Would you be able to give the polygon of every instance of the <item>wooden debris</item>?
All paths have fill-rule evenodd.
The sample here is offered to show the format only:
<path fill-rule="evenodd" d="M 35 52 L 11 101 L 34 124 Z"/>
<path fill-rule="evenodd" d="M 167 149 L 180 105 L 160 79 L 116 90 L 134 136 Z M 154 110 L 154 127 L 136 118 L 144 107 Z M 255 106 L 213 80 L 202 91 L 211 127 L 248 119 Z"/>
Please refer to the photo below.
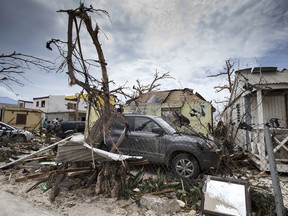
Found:
<path fill-rule="evenodd" d="M 90 171 L 90 169 L 88 170 L 83 170 L 71 172 L 70 171 L 67 175 L 68 177 L 72 177 L 80 175 L 87 173 L 91 172 Z"/>
<path fill-rule="evenodd" d="M 43 173 L 35 174 L 23 177 L 16 179 L 15 178 L 15 182 L 20 182 L 24 180 L 37 178 L 48 175 L 55 173 L 63 173 L 74 172 L 86 170 L 90 170 L 92 168 L 88 167 L 84 167 L 80 168 L 75 168 L 60 170 L 56 170 L 48 171 Z"/>
<path fill-rule="evenodd" d="M 149 161 L 147 160 L 139 160 L 135 161 L 127 161 L 128 165 L 132 165 L 130 166 L 137 165 L 145 165 L 149 164 Z"/>
<path fill-rule="evenodd" d="M 96 168 L 93 173 L 88 180 L 86 186 L 90 186 L 95 180 L 96 182 L 97 176 L 99 172 Z"/>
<path fill-rule="evenodd" d="M 64 141 L 65 141 L 71 138 L 72 137 L 68 137 L 64 139 L 49 146 L 41 149 L 40 150 L 28 155 L 21 158 L 15 161 L 13 161 L 5 165 L 0 167 L 0 169 L 7 168 L 10 166 L 14 165 L 20 162 L 24 161 L 42 153 L 46 152 L 47 150 L 51 150 L 56 146 L 63 142 Z"/>

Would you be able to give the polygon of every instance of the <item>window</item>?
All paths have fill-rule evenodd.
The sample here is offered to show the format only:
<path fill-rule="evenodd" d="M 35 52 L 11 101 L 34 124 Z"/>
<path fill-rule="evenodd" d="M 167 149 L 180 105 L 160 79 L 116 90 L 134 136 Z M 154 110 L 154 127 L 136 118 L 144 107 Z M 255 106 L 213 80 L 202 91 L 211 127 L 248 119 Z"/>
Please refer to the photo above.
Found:
<path fill-rule="evenodd" d="M 19 124 L 24 124 L 25 126 L 26 122 L 27 114 L 17 114 L 16 118 L 16 122 L 17 126 Z"/>
<path fill-rule="evenodd" d="M 76 110 L 76 103 L 68 103 L 67 105 L 67 109 L 71 109 Z"/>
<path fill-rule="evenodd" d="M 22 108 L 24 108 L 24 103 L 20 102 L 22 103 L 19 103 L 19 107 Z"/>
<path fill-rule="evenodd" d="M 41 107 L 45 107 L 45 101 L 41 101 Z"/>
<path fill-rule="evenodd" d="M 39 101 L 36 101 L 36 107 L 39 107 Z"/>
<path fill-rule="evenodd" d="M 137 131 L 153 132 L 152 131 L 153 128 L 158 128 L 159 126 L 152 120 L 148 118 L 138 117 L 136 117 L 135 120 L 134 130 Z"/>

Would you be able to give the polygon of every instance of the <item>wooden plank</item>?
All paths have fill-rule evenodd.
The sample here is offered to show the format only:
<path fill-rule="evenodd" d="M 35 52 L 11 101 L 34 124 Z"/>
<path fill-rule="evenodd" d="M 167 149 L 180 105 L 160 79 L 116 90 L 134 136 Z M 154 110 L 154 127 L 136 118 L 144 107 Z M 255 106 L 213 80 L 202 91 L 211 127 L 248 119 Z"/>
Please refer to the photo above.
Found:
<path fill-rule="evenodd" d="M 84 170 L 86 171 L 91 169 L 91 167 L 83 167 L 81 168 L 75 168 L 60 170 L 55 170 L 49 171 L 42 173 L 35 174 L 19 178 L 15 179 L 15 182 L 20 182 L 25 180 L 32 179 L 44 176 L 49 175 L 53 173 L 64 173 L 75 172 L 84 171 Z"/>
<path fill-rule="evenodd" d="M 288 141 L 288 135 L 285 139 L 280 142 L 276 137 L 274 137 L 274 141 L 279 145 L 277 146 L 273 149 L 273 151 L 274 153 L 282 147 L 288 152 L 288 150 L 286 146 L 283 145 Z"/>

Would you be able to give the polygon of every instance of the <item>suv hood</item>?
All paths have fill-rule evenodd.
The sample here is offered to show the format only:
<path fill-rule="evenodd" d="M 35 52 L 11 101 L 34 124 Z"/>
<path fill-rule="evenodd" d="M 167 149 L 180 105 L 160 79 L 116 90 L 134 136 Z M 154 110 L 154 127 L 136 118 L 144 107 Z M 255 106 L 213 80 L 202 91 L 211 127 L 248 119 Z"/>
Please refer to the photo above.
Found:
<path fill-rule="evenodd" d="M 207 149 L 216 149 L 217 147 L 215 143 L 211 140 L 207 138 L 207 139 L 200 137 L 201 136 L 191 135 L 180 134 L 176 133 L 178 134 L 173 134 L 171 138 L 171 141 L 176 142 L 188 143 L 194 144 L 196 143 L 202 147 L 202 148 Z"/>

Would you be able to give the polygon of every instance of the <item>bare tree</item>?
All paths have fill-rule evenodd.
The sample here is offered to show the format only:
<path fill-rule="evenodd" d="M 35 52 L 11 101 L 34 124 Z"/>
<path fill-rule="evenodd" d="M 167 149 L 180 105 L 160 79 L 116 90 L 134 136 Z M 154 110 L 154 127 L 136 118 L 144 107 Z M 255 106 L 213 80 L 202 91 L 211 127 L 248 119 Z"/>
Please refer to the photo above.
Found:
<path fill-rule="evenodd" d="M 67 42 L 56 39 L 52 39 L 46 43 L 46 47 L 52 51 L 51 45 L 55 45 L 64 60 L 59 69 L 64 71 L 67 66 L 70 85 L 78 85 L 83 88 L 84 93 L 88 94 L 88 101 L 89 105 L 88 114 L 93 107 L 99 115 L 98 119 L 89 130 L 85 141 L 94 147 L 99 148 L 105 137 L 109 137 L 110 127 L 117 116 L 122 116 L 113 105 L 111 102 L 112 95 L 119 93 L 130 98 L 134 97 L 124 93 L 124 86 L 111 90 L 109 85 L 112 81 L 108 79 L 107 65 L 98 35 L 102 32 L 97 22 L 93 23 L 92 20 L 97 20 L 95 15 L 101 18 L 110 17 L 107 11 L 99 9 L 94 9 L 91 5 L 88 8 L 81 3 L 79 7 L 75 9 L 63 10 L 57 12 L 63 12 L 68 14 L 68 21 Z M 125 167 L 123 163 L 106 163 L 99 172 L 97 178 L 96 193 L 103 193 L 117 198 L 121 190 L 121 185 L 125 176 Z M 141 85 L 139 79 L 134 90 L 138 91 L 138 95 L 146 91 L 150 91 L 160 86 L 156 82 L 162 79 L 169 77 L 169 73 L 160 74 L 156 72 L 155 77 L 152 83 L 148 85 Z M 92 46 L 94 47 L 97 59 L 85 58 L 84 51 L 82 44 L 82 37 L 85 33 L 89 36 Z M 114 152 L 117 147 L 125 138 L 125 133 L 123 133 L 110 151 Z M 67 51 L 63 48 L 67 47 Z M 100 68 L 101 72 L 97 72 Z M 96 78 L 97 76 L 102 78 Z"/>
<path fill-rule="evenodd" d="M 214 89 L 216 89 L 217 94 L 218 93 L 226 90 L 227 91 L 231 94 L 232 93 L 233 85 L 233 77 L 235 70 L 234 68 L 235 62 L 231 62 L 231 59 L 225 61 L 225 65 L 224 70 L 226 71 L 213 75 L 209 75 L 210 78 L 226 76 L 227 83 L 221 86 L 215 86 Z M 224 102 L 228 102 L 229 99 L 225 101 L 220 102 L 222 103 Z M 218 103 L 220 103 L 219 101 Z"/>
<path fill-rule="evenodd" d="M 136 85 L 133 86 L 133 88 L 135 91 L 135 98 L 140 96 L 141 95 L 151 91 L 155 90 L 161 86 L 161 84 L 157 83 L 160 79 L 161 80 L 169 78 L 170 79 L 174 77 L 170 76 L 169 72 L 166 72 L 162 74 L 158 74 L 160 73 L 156 70 L 155 75 L 154 73 L 154 78 L 152 82 L 148 84 L 141 84 L 140 80 L 138 78 L 136 81 Z"/>
<path fill-rule="evenodd" d="M 92 146 L 98 148 L 103 141 L 105 135 L 109 133 L 110 127 L 117 115 L 116 111 L 110 102 L 110 97 L 109 80 L 107 70 L 107 64 L 98 37 L 100 30 L 97 21 L 94 27 L 93 24 L 91 15 L 96 14 L 101 17 L 105 16 L 109 17 L 109 14 L 105 10 L 95 9 L 92 6 L 86 7 L 81 3 L 79 8 L 67 10 L 61 10 L 58 12 L 64 12 L 68 14 L 68 25 L 67 42 L 63 42 L 67 44 L 67 52 L 63 51 L 61 45 L 62 41 L 53 39 L 46 43 L 46 48 L 51 49 L 51 43 L 56 45 L 61 54 L 65 59 L 63 66 L 67 65 L 68 71 L 67 73 L 70 79 L 70 85 L 78 85 L 84 89 L 89 96 L 89 112 L 92 106 L 96 109 L 99 114 L 99 118 L 88 132 L 86 142 Z M 125 177 L 125 170 L 123 164 L 115 163 L 110 163 L 108 164 L 104 164 L 98 175 L 97 180 L 96 193 L 103 193 L 110 196 L 115 197 L 119 196 L 121 189 L 121 183 Z M 83 51 L 81 37 L 82 32 L 88 33 L 96 52 L 98 58 L 97 60 L 85 59 Z M 101 79 L 95 79 L 96 75 L 95 71 L 100 68 L 101 70 Z M 95 75 L 92 75 L 93 71 Z"/>
<path fill-rule="evenodd" d="M 234 83 L 234 74 L 235 70 L 234 68 L 235 62 L 233 62 L 229 59 L 225 61 L 224 71 L 217 74 L 208 76 L 209 77 L 219 77 L 226 76 L 226 78 L 227 82 L 222 85 L 215 86 L 214 89 L 216 89 L 216 93 L 218 93 L 224 91 L 228 91 L 230 95 L 225 100 L 216 102 L 217 103 L 225 104 L 224 105 L 224 113 L 231 104 L 231 99 Z M 223 121 L 221 120 L 220 120 L 215 130 L 214 129 L 215 133 L 214 135 L 219 139 L 223 141 L 225 140 L 229 142 L 229 143 L 233 142 L 231 137 L 228 137 L 233 127 L 230 127 L 230 125 L 225 125 Z M 232 112 L 233 111 L 229 112 L 229 117 L 231 120 L 232 116 Z"/>
<path fill-rule="evenodd" d="M 24 85 L 22 80 L 27 80 L 27 79 L 24 74 L 27 70 L 31 70 L 33 66 L 41 70 L 48 72 L 52 71 L 54 69 L 53 64 L 51 61 L 45 60 L 44 59 L 25 54 L 14 52 L 10 54 L 0 54 L 0 84 L 6 85 L 12 92 L 13 90 L 10 85 L 11 83 L 15 83 L 21 86 L 25 86 Z"/>

